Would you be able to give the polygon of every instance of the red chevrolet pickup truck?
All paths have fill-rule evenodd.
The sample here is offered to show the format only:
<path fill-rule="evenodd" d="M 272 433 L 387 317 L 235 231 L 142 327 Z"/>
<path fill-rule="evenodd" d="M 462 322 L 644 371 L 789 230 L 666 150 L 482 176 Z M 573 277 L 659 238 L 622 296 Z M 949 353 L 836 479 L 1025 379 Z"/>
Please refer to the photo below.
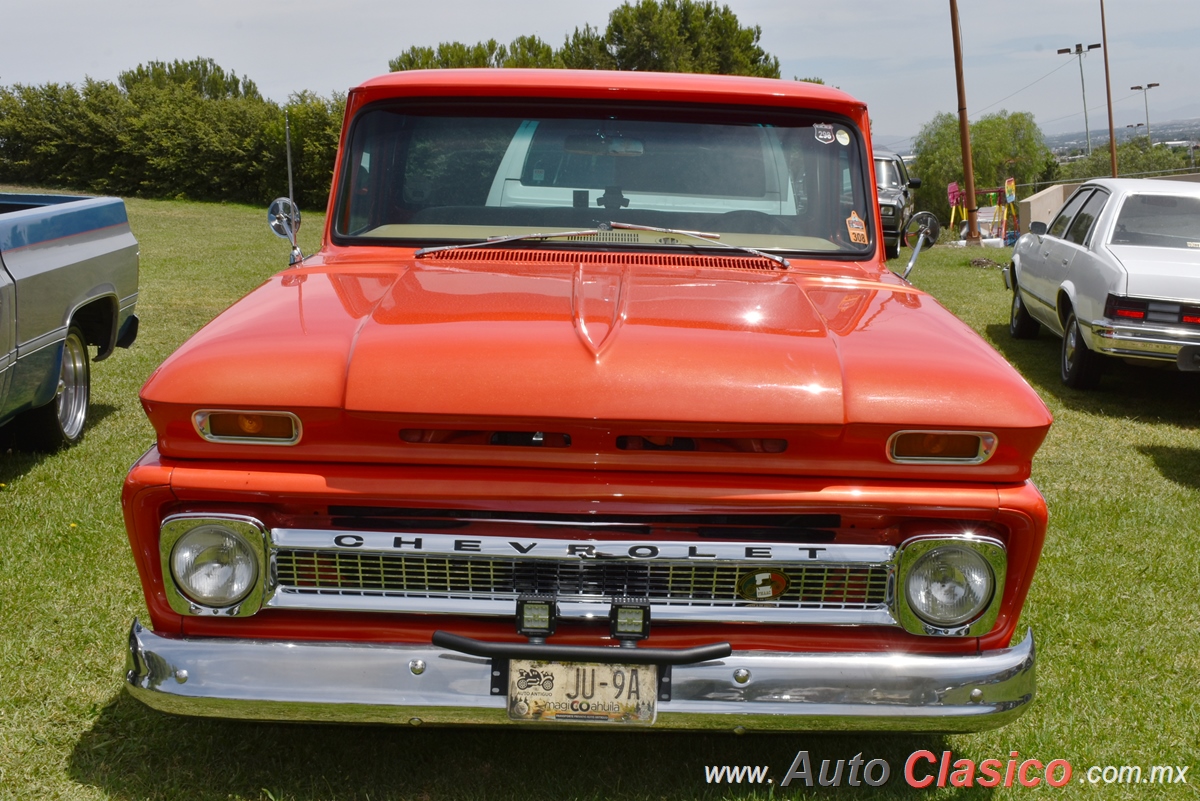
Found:
<path fill-rule="evenodd" d="M 130 471 L 122 499 L 151 624 L 132 623 L 127 690 L 153 708 L 190 715 L 324 721 L 767 730 L 975 730 L 1006 724 L 1034 699 L 1033 632 L 1012 643 L 1046 533 L 1046 505 L 1029 478 L 1032 459 L 1052 421 L 1046 406 L 1004 359 L 932 298 L 886 268 L 866 107 L 841 91 L 806 83 L 718 76 L 524 70 L 452 70 L 388 74 L 351 90 L 321 249 L 265 282 L 197 333 L 150 377 L 140 396 L 158 440 Z"/>

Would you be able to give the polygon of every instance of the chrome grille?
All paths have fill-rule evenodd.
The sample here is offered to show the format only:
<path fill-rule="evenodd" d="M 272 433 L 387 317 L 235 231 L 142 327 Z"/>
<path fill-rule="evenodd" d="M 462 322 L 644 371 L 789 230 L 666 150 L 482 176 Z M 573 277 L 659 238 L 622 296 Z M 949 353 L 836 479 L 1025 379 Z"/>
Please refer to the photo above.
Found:
<path fill-rule="evenodd" d="M 532 559 L 476 556 L 471 557 L 297 549 L 280 549 L 275 552 L 275 577 L 278 590 L 290 594 L 512 600 L 525 593 L 551 594 L 560 598 L 586 601 L 617 597 L 646 597 L 657 604 L 695 606 L 769 606 L 777 608 L 836 610 L 861 610 L 883 608 L 889 601 L 889 568 L 887 564 L 771 563 L 770 568 L 787 574 L 791 584 L 779 599 L 766 604 L 746 602 L 737 595 L 737 580 L 755 567 L 751 564 L 709 564 L 675 561 L 611 561 Z"/>

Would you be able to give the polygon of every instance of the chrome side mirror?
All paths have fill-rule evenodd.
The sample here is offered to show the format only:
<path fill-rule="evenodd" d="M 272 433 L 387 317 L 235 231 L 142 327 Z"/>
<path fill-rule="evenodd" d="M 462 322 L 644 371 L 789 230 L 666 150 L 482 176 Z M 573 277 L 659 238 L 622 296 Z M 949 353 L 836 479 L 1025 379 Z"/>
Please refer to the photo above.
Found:
<path fill-rule="evenodd" d="M 295 265 L 304 259 L 297 243 L 296 237 L 301 221 L 300 212 L 291 199 L 286 197 L 281 197 L 274 200 L 270 205 L 268 211 L 268 222 L 272 232 L 281 238 L 288 239 L 292 247 L 289 262 L 289 266 Z"/>

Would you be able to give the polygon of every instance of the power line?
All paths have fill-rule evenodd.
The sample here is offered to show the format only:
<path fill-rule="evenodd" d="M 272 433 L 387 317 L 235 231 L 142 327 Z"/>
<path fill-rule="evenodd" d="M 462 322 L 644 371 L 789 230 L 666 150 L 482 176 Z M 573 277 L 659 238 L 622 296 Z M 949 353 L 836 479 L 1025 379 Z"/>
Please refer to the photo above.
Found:
<path fill-rule="evenodd" d="M 995 102 L 976 111 L 972 116 L 976 116 L 989 109 L 998 105 L 1003 102 L 1033 86 L 1071 63 L 1068 61 L 1055 68 L 1026 86 Z"/>
<path fill-rule="evenodd" d="M 1077 112 L 1068 115 L 1039 123 L 1039 125 L 1045 125 L 1079 116 L 1081 116 L 1083 112 Z M 1128 100 L 1136 96 L 1136 94 L 1131 94 L 1114 101 L 1114 105 L 1121 102 Z M 1106 108 L 1104 104 L 1094 106 L 1088 109 L 1090 111 Z"/>

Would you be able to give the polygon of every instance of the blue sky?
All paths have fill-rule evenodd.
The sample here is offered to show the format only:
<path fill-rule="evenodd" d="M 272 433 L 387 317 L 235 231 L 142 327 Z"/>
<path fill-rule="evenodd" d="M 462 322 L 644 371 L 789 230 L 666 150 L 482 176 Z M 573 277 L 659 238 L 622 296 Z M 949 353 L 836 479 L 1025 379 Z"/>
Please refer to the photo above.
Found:
<path fill-rule="evenodd" d="M 438 2 L 343 0 L 339 3 L 297 0 L 276 4 L 238 0 L 198 0 L 188 3 L 137 0 L 101 4 L 90 0 L 41 0 L 11 4 L 5 12 L 5 44 L 0 50 L 0 84 L 82 81 L 85 76 L 108 80 L 144 61 L 211 57 L 224 67 L 253 78 L 265 95 L 281 101 L 291 92 L 307 89 L 324 94 L 345 89 L 386 70 L 388 60 L 409 47 L 456 39 L 468 43 L 493 37 L 502 42 L 533 32 L 557 47 L 573 28 L 588 23 L 602 28 L 616 2 L 569 0 L 442 0 Z M 727 0 L 744 25 L 761 25 L 763 47 L 781 59 L 784 78 L 817 76 L 868 102 L 880 144 L 913 134 L 937 113 L 956 111 L 948 0 L 858 0 Z M 1056 54 L 1059 48 L 1102 41 L 1098 0 L 959 0 L 965 55 L 968 109 L 974 116 L 1002 109 L 1031 112 L 1048 133 L 1084 129 L 1079 69 L 1075 58 Z M 1152 81 L 1162 84 L 1149 92 L 1151 122 L 1200 116 L 1197 52 L 1200 41 L 1200 0 L 1106 0 L 1115 120 L 1118 127 L 1145 120 L 1143 97 L 1128 87 Z M 1103 56 L 1097 50 L 1083 61 L 1092 132 L 1106 128 Z"/>

